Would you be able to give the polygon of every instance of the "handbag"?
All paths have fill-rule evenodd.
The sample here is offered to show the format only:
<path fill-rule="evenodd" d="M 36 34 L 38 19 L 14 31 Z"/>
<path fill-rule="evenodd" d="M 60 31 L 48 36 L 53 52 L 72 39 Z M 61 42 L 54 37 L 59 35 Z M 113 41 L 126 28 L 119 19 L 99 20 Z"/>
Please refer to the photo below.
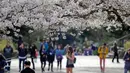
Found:
<path fill-rule="evenodd" d="M 74 63 L 76 63 L 76 57 L 74 57 Z"/>

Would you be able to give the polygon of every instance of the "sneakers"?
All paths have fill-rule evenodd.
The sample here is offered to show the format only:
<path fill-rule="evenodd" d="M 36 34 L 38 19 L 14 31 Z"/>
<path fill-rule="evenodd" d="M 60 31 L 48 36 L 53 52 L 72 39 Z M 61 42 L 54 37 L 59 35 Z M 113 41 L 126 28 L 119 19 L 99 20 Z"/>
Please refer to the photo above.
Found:
<path fill-rule="evenodd" d="M 50 71 L 53 72 L 53 70 Z"/>
<path fill-rule="evenodd" d="M 50 68 L 48 68 L 48 71 L 50 71 Z"/>
<path fill-rule="evenodd" d="M 43 73 L 45 71 L 43 67 L 42 70 Z"/>
<path fill-rule="evenodd" d="M 18 71 L 21 72 L 21 70 Z"/>

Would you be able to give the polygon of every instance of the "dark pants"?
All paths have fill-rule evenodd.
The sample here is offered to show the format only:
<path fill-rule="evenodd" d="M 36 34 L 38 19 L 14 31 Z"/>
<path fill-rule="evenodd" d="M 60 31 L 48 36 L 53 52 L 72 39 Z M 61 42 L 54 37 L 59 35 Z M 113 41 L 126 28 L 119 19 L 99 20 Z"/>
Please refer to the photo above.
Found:
<path fill-rule="evenodd" d="M 118 53 L 114 53 L 114 58 L 113 56 L 112 62 L 114 62 L 114 59 L 117 58 L 117 62 L 119 62 L 119 58 Z"/>
<path fill-rule="evenodd" d="M 49 62 L 48 68 L 48 72 L 50 70 L 50 66 L 51 66 L 51 70 L 53 73 L 53 62 Z"/>
<path fill-rule="evenodd" d="M 46 57 L 41 56 L 40 59 L 41 63 L 41 67 L 42 71 L 44 71 L 46 64 Z M 44 67 L 43 65 L 44 63 Z"/>
<path fill-rule="evenodd" d="M 23 69 L 24 69 L 24 63 L 26 59 L 19 59 L 19 69 L 21 71 L 21 64 L 23 65 Z M 22 63 L 23 63 L 23 64 Z"/>
<path fill-rule="evenodd" d="M 62 69 L 62 58 L 61 60 L 57 60 L 57 67 L 58 69 L 60 64 L 60 69 Z"/>
<path fill-rule="evenodd" d="M 2 69 L 1 68 L 0 73 L 5 73 L 4 69 Z"/>
<path fill-rule="evenodd" d="M 7 67 L 5 69 L 8 71 L 10 71 L 11 59 L 7 59 Z"/>
<path fill-rule="evenodd" d="M 44 70 L 46 65 L 46 61 L 41 61 L 41 68 L 43 72 Z M 44 67 L 43 65 L 44 63 Z"/>
<path fill-rule="evenodd" d="M 31 58 L 32 66 L 33 64 L 33 69 L 35 69 L 34 58 Z"/>

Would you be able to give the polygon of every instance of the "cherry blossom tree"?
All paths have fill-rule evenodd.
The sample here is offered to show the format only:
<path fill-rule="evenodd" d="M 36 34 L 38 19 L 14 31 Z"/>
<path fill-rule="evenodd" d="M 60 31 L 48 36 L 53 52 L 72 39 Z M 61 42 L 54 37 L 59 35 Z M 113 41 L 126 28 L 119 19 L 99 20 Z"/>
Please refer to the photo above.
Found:
<path fill-rule="evenodd" d="M 75 28 L 79 30 L 85 30 L 87 26 L 88 27 L 95 28 L 107 27 L 105 28 L 109 31 L 111 31 L 111 27 L 117 28 L 115 29 L 118 30 L 129 30 L 130 20 L 130 1 L 128 0 L 0 0 L 0 28 L 6 30 L 5 27 L 13 28 L 13 30 L 19 31 L 17 30 L 19 29 L 15 29 L 15 27 L 19 27 L 22 25 L 26 25 L 34 28 L 35 29 L 40 29 L 48 31 L 51 29 L 56 31 L 60 28 L 65 31 L 66 31 L 71 28 Z"/>

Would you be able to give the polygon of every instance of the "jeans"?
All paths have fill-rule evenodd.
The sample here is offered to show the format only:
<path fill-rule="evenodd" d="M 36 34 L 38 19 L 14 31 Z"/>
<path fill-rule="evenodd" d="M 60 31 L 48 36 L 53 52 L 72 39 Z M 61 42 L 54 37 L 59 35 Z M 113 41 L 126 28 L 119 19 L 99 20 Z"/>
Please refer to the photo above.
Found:
<path fill-rule="evenodd" d="M 128 73 L 129 70 L 125 69 L 124 68 L 124 73 Z"/>
<path fill-rule="evenodd" d="M 23 65 L 23 69 L 24 69 L 24 63 L 26 59 L 19 59 L 19 69 L 21 71 L 21 64 Z M 22 63 L 23 63 L 23 64 Z"/>

